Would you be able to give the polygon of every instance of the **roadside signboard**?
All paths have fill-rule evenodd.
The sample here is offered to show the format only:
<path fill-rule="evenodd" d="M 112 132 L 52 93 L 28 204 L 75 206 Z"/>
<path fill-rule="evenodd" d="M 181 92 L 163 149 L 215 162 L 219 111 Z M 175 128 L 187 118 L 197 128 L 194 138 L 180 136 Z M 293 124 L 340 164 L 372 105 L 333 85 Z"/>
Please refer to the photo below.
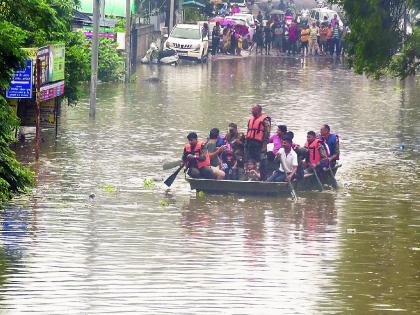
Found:
<path fill-rule="evenodd" d="M 24 69 L 16 71 L 11 82 L 10 88 L 7 90 L 6 97 L 9 98 L 32 98 L 33 71 L 32 60 L 26 60 L 26 66 Z"/>
<path fill-rule="evenodd" d="M 40 61 L 40 84 L 42 85 L 49 82 L 49 75 L 50 55 L 50 46 L 45 46 L 38 49 L 37 57 Z"/>
<path fill-rule="evenodd" d="M 65 48 L 64 44 L 55 44 L 53 45 L 49 45 L 49 59 L 48 80 L 49 82 L 53 82 L 61 80 L 64 80 L 65 57 Z"/>
<path fill-rule="evenodd" d="M 40 103 L 40 128 L 55 128 L 56 118 L 56 112 L 55 114 L 56 109 L 57 99 L 51 99 Z M 21 125 L 28 127 L 36 127 L 36 108 L 35 103 L 31 102 L 22 107 L 18 115 L 21 120 Z"/>
<path fill-rule="evenodd" d="M 60 81 L 58 82 L 46 85 L 40 87 L 40 101 L 46 101 L 59 96 L 63 95 L 64 91 L 64 81 Z"/>

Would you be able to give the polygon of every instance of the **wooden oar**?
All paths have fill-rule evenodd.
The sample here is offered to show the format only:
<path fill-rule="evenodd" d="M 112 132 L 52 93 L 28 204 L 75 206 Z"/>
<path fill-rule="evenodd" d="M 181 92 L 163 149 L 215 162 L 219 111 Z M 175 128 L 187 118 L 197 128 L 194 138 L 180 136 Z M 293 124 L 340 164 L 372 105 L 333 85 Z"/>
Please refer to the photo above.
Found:
<path fill-rule="evenodd" d="M 170 162 L 163 164 L 163 170 L 168 170 L 179 166 L 182 162 L 181 160 L 177 160 L 177 161 Z"/>
<path fill-rule="evenodd" d="M 329 165 L 329 168 L 330 174 L 332 178 L 332 187 L 335 189 L 339 188 L 338 187 L 337 180 L 336 182 L 335 176 L 331 168 L 331 165 Z"/>
<path fill-rule="evenodd" d="M 313 168 L 313 171 L 316 179 L 319 185 L 320 191 L 321 193 L 323 190 L 323 186 L 321 182 L 317 173 L 316 168 Z"/>
<path fill-rule="evenodd" d="M 177 170 L 164 181 L 164 184 L 168 186 L 169 188 L 172 185 L 176 178 L 178 174 L 184 166 L 185 165 L 181 165 Z"/>
<path fill-rule="evenodd" d="M 297 201 L 297 195 L 291 182 L 292 181 L 288 181 L 286 177 L 286 180 L 288 184 L 292 198 L 295 201 Z M 283 160 L 282 156 L 280 156 L 280 160 L 283 170 L 287 177 L 287 175 L 284 161 Z"/>

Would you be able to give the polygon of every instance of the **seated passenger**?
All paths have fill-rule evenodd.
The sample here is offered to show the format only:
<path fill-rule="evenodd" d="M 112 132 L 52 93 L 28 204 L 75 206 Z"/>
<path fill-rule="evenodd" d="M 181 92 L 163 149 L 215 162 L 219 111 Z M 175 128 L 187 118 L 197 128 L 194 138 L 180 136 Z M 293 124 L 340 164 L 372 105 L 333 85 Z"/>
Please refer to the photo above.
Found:
<path fill-rule="evenodd" d="M 218 145 L 219 133 L 219 129 L 215 128 L 214 128 L 210 131 L 209 138 L 209 139 L 206 146 L 210 159 L 211 169 L 215 179 L 220 180 L 224 179 L 225 175 L 225 174 L 220 168 L 220 154 L 224 151 L 225 147 L 225 145 L 223 145 L 223 140 L 220 147 Z"/>
<path fill-rule="evenodd" d="M 267 180 L 273 173 L 273 172 L 279 168 L 279 162 L 275 160 L 275 155 L 273 152 L 274 144 L 270 142 L 267 146 L 267 158 L 261 161 L 260 168 L 261 180 Z"/>
<path fill-rule="evenodd" d="M 244 166 L 243 162 L 244 158 L 244 152 L 245 136 L 243 133 L 239 133 L 237 127 L 238 126 L 234 123 L 230 123 L 229 126 L 229 130 L 225 137 L 225 141 L 227 146 L 228 147 L 232 150 L 235 157 L 238 162 L 238 167 L 239 167 L 243 168 Z"/>
<path fill-rule="evenodd" d="M 285 125 L 278 125 L 278 127 L 276 133 L 270 137 L 269 143 L 273 143 L 274 145 L 273 153 L 276 155 L 280 149 L 281 148 L 282 138 L 286 135 L 287 131 L 287 126 Z"/>
<path fill-rule="evenodd" d="M 339 138 L 337 134 L 330 133 L 330 129 L 329 125 L 325 124 L 324 124 L 320 130 L 322 139 L 326 143 L 328 151 L 328 158 L 330 166 L 333 167 L 336 165 L 336 161 L 339 160 L 340 151 L 339 144 Z"/>
<path fill-rule="evenodd" d="M 259 181 L 261 180 L 261 176 L 259 171 L 257 169 L 257 165 L 256 161 L 251 159 L 246 162 L 245 169 L 242 180 L 247 181 Z"/>
<path fill-rule="evenodd" d="M 266 181 L 273 182 L 279 182 L 292 181 L 297 171 L 298 165 L 298 161 L 296 152 L 292 148 L 292 141 L 289 137 L 285 137 L 282 141 L 282 147 L 279 151 L 276 156 L 276 160 L 280 161 L 279 169 L 274 172 Z"/>
<path fill-rule="evenodd" d="M 182 160 L 185 166 L 188 170 L 187 174 L 191 177 L 196 178 L 205 178 L 210 179 L 214 178 L 214 176 L 210 166 L 210 158 L 206 148 L 206 145 L 204 141 L 199 141 L 196 132 L 192 132 L 187 135 L 188 143 L 184 146 L 184 151 L 182 156 Z"/>
<path fill-rule="evenodd" d="M 221 156 L 222 161 L 221 168 L 224 172 L 225 174 L 225 178 L 223 179 L 230 180 L 238 180 L 239 178 L 239 170 L 237 166 L 238 164 L 233 152 L 231 150 L 227 150 L 222 153 L 222 158 Z"/>

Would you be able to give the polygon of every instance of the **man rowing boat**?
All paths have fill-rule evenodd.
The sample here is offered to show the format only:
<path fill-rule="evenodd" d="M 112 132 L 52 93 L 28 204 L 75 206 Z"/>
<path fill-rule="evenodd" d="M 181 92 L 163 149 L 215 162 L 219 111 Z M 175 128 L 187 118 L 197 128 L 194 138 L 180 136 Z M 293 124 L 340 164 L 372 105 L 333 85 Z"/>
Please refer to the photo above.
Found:
<path fill-rule="evenodd" d="M 199 141 L 196 132 L 192 132 L 187 135 L 188 143 L 184 146 L 184 151 L 182 156 L 182 160 L 184 164 L 188 170 L 187 174 L 191 177 L 196 178 L 200 178 L 200 177 L 209 179 L 213 178 L 213 174 L 210 165 L 210 159 L 209 154 L 206 147 L 206 143 L 203 141 Z"/>

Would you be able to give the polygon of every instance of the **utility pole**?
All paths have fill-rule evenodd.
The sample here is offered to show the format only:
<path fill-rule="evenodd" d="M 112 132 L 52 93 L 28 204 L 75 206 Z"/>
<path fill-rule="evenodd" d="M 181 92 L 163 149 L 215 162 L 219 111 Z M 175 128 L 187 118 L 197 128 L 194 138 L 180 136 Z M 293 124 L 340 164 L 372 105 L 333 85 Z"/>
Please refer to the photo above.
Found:
<path fill-rule="evenodd" d="M 125 62 L 126 68 L 125 81 L 128 82 L 130 81 L 131 73 L 131 2 L 130 0 L 126 0 L 126 21 L 125 40 L 125 44 L 126 58 Z"/>
<path fill-rule="evenodd" d="M 36 125 L 35 146 L 35 160 L 37 161 L 39 160 L 40 152 L 41 139 L 40 120 L 40 100 L 41 94 L 40 96 L 41 75 L 41 62 L 39 58 L 37 58 L 36 61 L 36 68 L 35 66 L 36 72 L 36 105 L 35 109 L 36 117 L 35 125 Z"/>
<path fill-rule="evenodd" d="M 169 14 L 170 12 L 169 22 L 168 31 L 168 35 L 170 34 L 174 25 L 174 12 L 175 0 L 170 0 L 170 7 Z"/>
<path fill-rule="evenodd" d="M 93 24 L 92 47 L 91 70 L 91 77 L 90 100 L 90 108 L 89 117 L 95 117 L 96 111 L 96 95 L 98 75 L 98 52 L 99 40 L 98 36 L 99 30 L 99 15 L 101 0 L 93 0 Z"/>

